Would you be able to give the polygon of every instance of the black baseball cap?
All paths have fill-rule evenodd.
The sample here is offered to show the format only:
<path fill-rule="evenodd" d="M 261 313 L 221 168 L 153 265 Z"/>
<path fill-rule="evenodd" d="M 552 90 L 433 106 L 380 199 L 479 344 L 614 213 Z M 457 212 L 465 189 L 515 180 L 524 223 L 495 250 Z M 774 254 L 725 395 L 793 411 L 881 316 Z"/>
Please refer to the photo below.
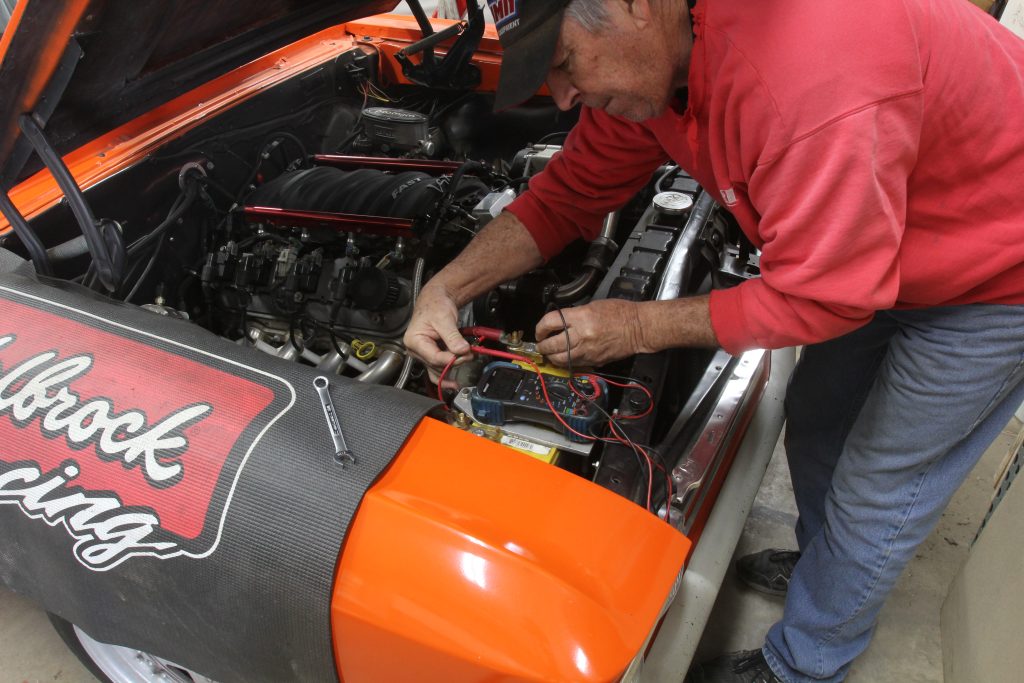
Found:
<path fill-rule="evenodd" d="M 566 7 L 571 0 L 487 0 L 495 22 L 504 53 L 495 104 L 495 110 L 506 109 L 527 100 L 537 92 L 543 84 L 550 69 L 555 52 Z"/>

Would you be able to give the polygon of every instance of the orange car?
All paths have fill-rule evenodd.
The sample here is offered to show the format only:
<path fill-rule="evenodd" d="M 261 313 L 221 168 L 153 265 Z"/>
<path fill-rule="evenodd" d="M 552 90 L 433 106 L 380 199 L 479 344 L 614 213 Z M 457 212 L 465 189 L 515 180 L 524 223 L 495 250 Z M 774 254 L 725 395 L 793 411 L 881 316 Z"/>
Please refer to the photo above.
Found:
<path fill-rule="evenodd" d="M 670 681 L 684 676 L 781 426 L 781 397 L 792 359 L 784 353 L 678 350 L 565 372 L 538 356 L 529 332 L 546 311 L 599 298 L 666 299 L 733 285 L 758 275 L 757 258 L 731 218 L 679 168 L 663 166 L 629 205 L 608 216 L 600 238 L 481 298 L 460 313 L 475 359 L 451 369 L 445 389 L 436 387 L 400 343 L 419 290 L 557 154 L 576 116 L 559 112 L 543 93 L 516 110 L 491 111 L 502 49 L 472 2 L 465 21 L 433 20 L 413 1 L 413 16 L 383 15 L 395 2 L 309 1 L 177 0 L 20 0 L 0 43 L 0 548 L 0 582 L 40 603 L 75 652 L 101 680 L 127 681 Z"/>

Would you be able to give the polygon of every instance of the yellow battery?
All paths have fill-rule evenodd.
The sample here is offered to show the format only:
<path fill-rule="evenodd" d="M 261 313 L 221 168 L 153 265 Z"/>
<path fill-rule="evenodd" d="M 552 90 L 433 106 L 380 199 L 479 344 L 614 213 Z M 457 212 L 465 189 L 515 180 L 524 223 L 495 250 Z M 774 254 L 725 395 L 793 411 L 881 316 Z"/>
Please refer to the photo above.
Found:
<path fill-rule="evenodd" d="M 559 455 L 559 451 L 556 447 L 551 447 L 528 440 L 512 434 L 502 433 L 499 442 L 508 447 L 537 459 L 548 464 L 556 464 Z"/>
<path fill-rule="evenodd" d="M 523 453 L 548 464 L 556 464 L 560 453 L 557 447 L 544 445 L 518 435 L 506 433 L 498 426 L 484 424 L 475 420 L 468 414 L 458 410 L 453 416 L 453 425 L 477 436 L 500 443 L 512 449 Z"/>
<path fill-rule="evenodd" d="M 473 434 L 502 444 L 512 449 L 523 453 L 548 464 L 555 464 L 559 455 L 559 450 L 555 447 L 551 447 L 511 434 L 506 433 L 498 427 L 473 421 L 467 416 L 461 421 L 466 425 L 461 427 Z"/>

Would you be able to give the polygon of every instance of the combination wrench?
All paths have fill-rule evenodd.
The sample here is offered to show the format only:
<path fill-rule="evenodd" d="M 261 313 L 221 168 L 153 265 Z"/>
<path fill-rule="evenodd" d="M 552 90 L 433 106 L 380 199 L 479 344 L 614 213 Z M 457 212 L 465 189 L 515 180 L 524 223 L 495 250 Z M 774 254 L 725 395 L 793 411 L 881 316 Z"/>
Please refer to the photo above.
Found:
<path fill-rule="evenodd" d="M 356 464 L 356 458 L 347 445 L 334 405 L 329 392 L 329 379 L 324 376 L 319 376 L 314 379 L 313 383 L 321 402 L 335 449 L 335 459 L 344 468 L 347 463 Z"/>

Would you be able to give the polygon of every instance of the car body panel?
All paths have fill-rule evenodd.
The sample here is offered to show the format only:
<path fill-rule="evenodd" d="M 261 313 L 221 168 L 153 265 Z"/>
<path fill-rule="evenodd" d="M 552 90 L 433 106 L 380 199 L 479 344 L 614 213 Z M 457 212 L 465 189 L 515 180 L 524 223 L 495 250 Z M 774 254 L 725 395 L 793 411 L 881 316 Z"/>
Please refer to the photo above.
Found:
<path fill-rule="evenodd" d="M 640 650 L 665 606 L 691 546 L 689 541 L 662 521 L 616 495 L 571 474 L 430 418 L 420 424 L 386 474 L 366 495 L 351 528 L 339 566 L 332 607 L 336 653 L 341 675 L 346 682 L 420 680 L 427 670 L 432 681 L 615 681 Z"/>

